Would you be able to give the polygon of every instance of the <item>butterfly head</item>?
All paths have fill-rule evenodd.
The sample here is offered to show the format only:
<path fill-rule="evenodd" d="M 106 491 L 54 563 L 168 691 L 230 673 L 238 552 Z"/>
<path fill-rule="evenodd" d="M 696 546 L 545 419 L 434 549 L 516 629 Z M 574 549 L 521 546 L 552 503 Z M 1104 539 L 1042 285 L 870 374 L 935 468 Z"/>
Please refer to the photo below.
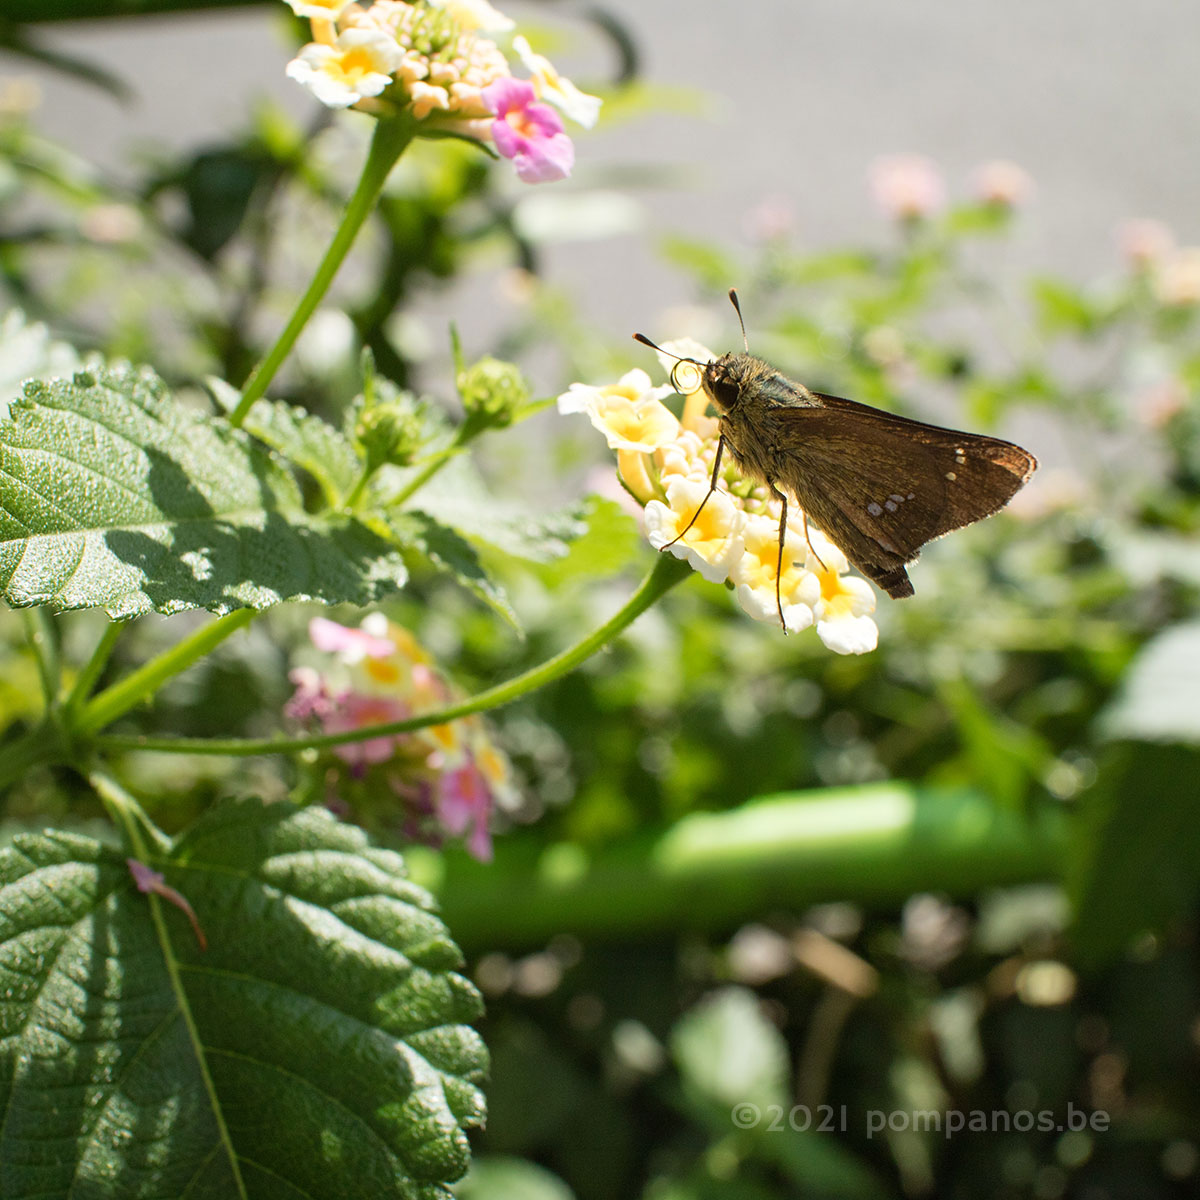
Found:
<path fill-rule="evenodd" d="M 705 392 L 720 412 L 729 413 L 736 409 L 742 399 L 744 388 L 762 373 L 762 361 L 747 354 L 727 353 L 720 358 L 705 365 L 703 369 L 702 381 Z"/>

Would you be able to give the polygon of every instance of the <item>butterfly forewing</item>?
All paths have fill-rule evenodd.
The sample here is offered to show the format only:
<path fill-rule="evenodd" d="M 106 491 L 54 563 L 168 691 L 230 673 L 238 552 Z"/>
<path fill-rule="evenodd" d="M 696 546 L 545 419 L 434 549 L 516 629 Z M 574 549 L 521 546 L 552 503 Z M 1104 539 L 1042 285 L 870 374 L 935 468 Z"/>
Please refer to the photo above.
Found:
<path fill-rule="evenodd" d="M 907 594 L 907 577 L 897 569 L 913 559 L 926 542 L 998 511 L 1027 480 L 1037 464 L 1031 454 L 1002 440 L 917 422 L 836 397 L 813 394 L 820 404 L 805 407 L 775 406 L 770 412 L 789 451 L 777 481 L 857 566 L 878 582 L 895 577 L 903 581 L 900 594 Z"/>

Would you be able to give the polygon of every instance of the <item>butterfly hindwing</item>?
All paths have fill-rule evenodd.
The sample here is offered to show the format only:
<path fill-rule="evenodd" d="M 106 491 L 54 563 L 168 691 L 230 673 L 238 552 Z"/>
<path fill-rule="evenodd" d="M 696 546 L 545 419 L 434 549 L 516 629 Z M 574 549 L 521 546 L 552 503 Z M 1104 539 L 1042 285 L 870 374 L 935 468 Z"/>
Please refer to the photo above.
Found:
<path fill-rule="evenodd" d="M 771 418 L 779 424 L 780 441 L 789 448 L 777 484 L 792 494 L 817 526 L 835 542 L 853 563 L 878 582 L 912 560 L 926 542 L 998 511 L 1023 484 L 1037 465 L 1033 457 L 1019 447 L 999 439 L 928 425 L 839 398 L 813 394 L 817 405 L 772 407 Z M 906 590 L 911 587 L 900 570 Z"/>

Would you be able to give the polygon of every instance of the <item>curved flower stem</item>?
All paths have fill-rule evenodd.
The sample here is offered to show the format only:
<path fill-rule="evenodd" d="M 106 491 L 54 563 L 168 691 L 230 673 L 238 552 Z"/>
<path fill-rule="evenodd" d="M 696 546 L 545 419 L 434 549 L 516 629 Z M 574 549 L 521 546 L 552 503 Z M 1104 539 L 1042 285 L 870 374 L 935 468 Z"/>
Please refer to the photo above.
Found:
<path fill-rule="evenodd" d="M 161 837 L 138 802 L 104 771 L 93 767 L 88 773 L 88 780 L 100 799 L 113 824 L 124 833 L 125 847 L 133 857 L 146 862 L 160 849 Z"/>
<path fill-rule="evenodd" d="M 414 137 L 416 125 L 410 114 L 404 113 L 399 116 L 377 120 L 367 158 L 358 184 L 346 207 L 340 224 L 308 287 L 273 347 L 253 371 L 244 388 L 241 399 L 229 418 L 230 424 L 240 427 L 255 402 L 264 395 L 274 376 L 327 291 L 360 229 L 370 213 L 392 167 Z"/>
<path fill-rule="evenodd" d="M 233 633 L 249 624 L 259 612 L 255 609 L 241 608 L 211 622 L 94 697 L 82 710 L 72 732 L 86 735 L 94 733 L 128 711 L 157 690 L 168 680 L 181 672 L 203 657 Z"/>
<path fill-rule="evenodd" d="M 429 458 L 418 464 L 414 475 L 397 494 L 389 499 L 389 507 L 399 508 L 418 491 L 448 462 L 465 448 L 465 444 L 457 435 L 455 441 L 448 447 L 429 456 Z"/>
<path fill-rule="evenodd" d="M 81 709 L 108 662 L 116 643 L 127 622 L 122 620 L 113 620 L 108 623 L 90 659 L 76 679 L 69 693 L 62 702 L 68 720 Z"/>
<path fill-rule="evenodd" d="M 567 674 L 607 644 L 666 593 L 691 573 L 688 563 L 665 554 L 659 554 L 655 565 L 627 603 L 610 619 L 578 643 L 528 671 L 457 704 L 404 720 L 371 726 L 342 733 L 298 738 L 237 739 L 166 738 L 108 735 L 97 738 L 97 744 L 107 750 L 151 750 L 160 752 L 236 756 L 298 753 L 312 749 L 322 749 L 380 737 L 392 736 L 448 722 L 507 704 Z"/>
<path fill-rule="evenodd" d="M 37 666 L 45 704 L 48 709 L 55 704 L 61 680 L 61 664 L 55 627 L 49 613 L 44 607 L 36 607 L 21 610 Z"/>

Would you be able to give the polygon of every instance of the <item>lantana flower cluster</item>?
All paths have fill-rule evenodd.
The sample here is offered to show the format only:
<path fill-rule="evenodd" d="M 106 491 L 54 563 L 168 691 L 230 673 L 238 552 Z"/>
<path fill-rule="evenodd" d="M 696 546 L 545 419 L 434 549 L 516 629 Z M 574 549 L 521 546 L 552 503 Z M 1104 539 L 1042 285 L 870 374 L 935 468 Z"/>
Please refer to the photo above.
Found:
<path fill-rule="evenodd" d="M 515 23 L 484 0 L 375 0 L 367 6 L 346 0 L 286 0 L 295 13 L 310 20 L 313 39 L 288 66 L 287 75 L 306 87 L 326 106 L 384 113 L 407 108 L 428 132 L 453 133 L 493 145 L 498 153 L 513 161 L 519 178 L 527 182 L 545 182 L 565 178 L 573 167 L 574 147 L 564 130 L 560 112 L 583 127 L 594 125 L 602 101 L 579 90 L 531 47 L 526 37 L 513 34 Z M 514 77 L 500 42 L 504 42 L 531 76 L 528 80 Z"/>
<path fill-rule="evenodd" d="M 778 624 L 780 602 L 787 631 L 794 632 L 814 626 L 824 645 L 840 654 L 859 654 L 875 649 L 879 633 L 871 616 L 875 607 L 875 592 L 865 580 L 848 574 L 846 555 L 810 524 L 806 534 L 803 511 L 789 502 L 782 575 L 778 573 L 780 506 L 768 489 L 742 476 L 727 453 L 723 458 L 718 490 L 708 497 L 719 436 L 719 420 L 707 414 L 708 400 L 700 384 L 700 371 L 682 363 L 673 375 L 680 387 L 695 386 L 684 395 L 681 418 L 662 402 L 676 390 L 671 384 L 655 386 L 643 369 L 631 370 L 615 384 L 596 386 L 575 383 L 557 400 L 560 413 L 585 413 L 617 454 L 618 476 L 625 489 L 643 506 L 644 529 L 651 545 L 688 561 L 706 580 L 732 584 L 741 607 L 755 619 Z M 660 362 L 669 370 L 677 356 L 703 364 L 716 358 L 709 350 L 688 338 L 663 344 Z"/>
<path fill-rule="evenodd" d="M 326 780 L 326 800 L 332 808 L 385 824 L 411 839 L 437 845 L 447 836 L 463 836 L 470 854 L 485 862 L 492 856 L 490 818 L 495 808 L 515 808 L 518 798 L 508 759 L 493 741 L 482 718 L 474 715 L 404 734 L 375 737 L 336 746 Z M 427 653 L 408 632 L 376 612 L 354 629 L 321 617 L 310 622 L 309 635 L 316 649 L 336 657 L 329 672 L 305 666 L 294 669 L 289 676 L 296 689 L 286 708 L 288 716 L 328 735 L 363 730 L 445 708 L 456 698 Z"/>

